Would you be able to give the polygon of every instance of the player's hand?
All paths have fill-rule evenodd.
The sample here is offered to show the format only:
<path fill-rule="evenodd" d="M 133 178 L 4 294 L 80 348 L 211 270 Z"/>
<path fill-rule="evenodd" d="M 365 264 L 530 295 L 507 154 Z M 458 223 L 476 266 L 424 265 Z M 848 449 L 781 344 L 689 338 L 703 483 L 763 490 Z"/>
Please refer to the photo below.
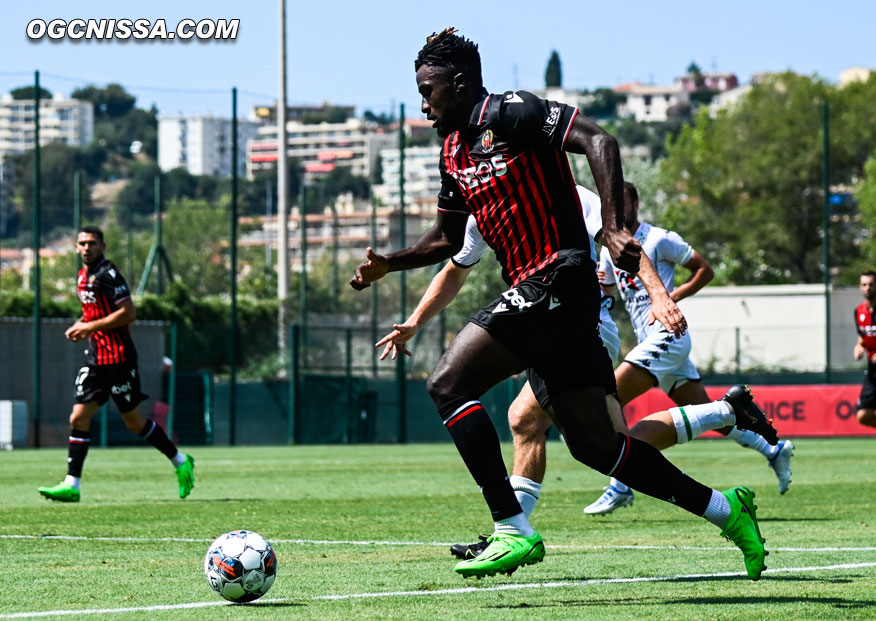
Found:
<path fill-rule="evenodd" d="M 638 241 L 634 238 L 626 228 L 610 233 L 603 231 L 603 236 L 613 262 L 618 269 L 625 271 L 632 275 L 638 274 L 642 248 Z"/>
<path fill-rule="evenodd" d="M 854 347 L 854 357 L 856 360 L 860 360 L 866 354 L 865 350 L 860 344 L 856 343 Z"/>
<path fill-rule="evenodd" d="M 870 357 L 870 361 L 874 363 L 876 363 L 876 353 L 875 353 L 871 356 Z"/>
<path fill-rule="evenodd" d="M 369 246 L 366 250 L 366 260 L 361 263 L 355 270 L 353 278 L 348 282 L 355 290 L 361 290 L 368 287 L 371 283 L 376 281 L 383 277 L 388 271 L 389 267 L 389 262 L 385 257 L 374 252 Z"/>
<path fill-rule="evenodd" d="M 606 276 L 606 272 L 602 269 L 598 269 L 597 272 L 597 277 L 599 282 L 602 283 L 604 280 Z"/>
<path fill-rule="evenodd" d="M 652 303 L 648 318 L 648 325 L 652 325 L 655 321 L 659 321 L 667 330 L 673 333 L 676 337 L 680 337 L 684 335 L 688 326 L 685 318 L 680 310 L 672 299 L 668 296 L 662 296 L 657 299 L 652 299 Z"/>
<path fill-rule="evenodd" d="M 396 360 L 399 353 L 412 357 L 412 352 L 405 348 L 404 344 L 414 336 L 419 329 L 414 323 L 407 323 L 405 324 L 393 324 L 393 331 L 376 343 L 375 347 L 380 347 L 385 345 L 385 349 L 380 356 L 380 360 L 384 360 L 391 351 L 392 353 L 392 360 Z"/>
<path fill-rule="evenodd" d="M 76 323 L 65 331 L 65 337 L 69 340 L 75 342 L 87 338 L 92 331 L 88 324 L 78 320 Z"/>

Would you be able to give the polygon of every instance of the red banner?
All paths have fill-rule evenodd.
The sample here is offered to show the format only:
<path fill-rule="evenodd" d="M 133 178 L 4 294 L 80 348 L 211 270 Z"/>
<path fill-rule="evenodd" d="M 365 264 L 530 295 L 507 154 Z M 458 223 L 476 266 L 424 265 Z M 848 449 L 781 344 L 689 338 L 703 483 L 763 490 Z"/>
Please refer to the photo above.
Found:
<path fill-rule="evenodd" d="M 860 385 L 786 385 L 782 386 L 750 386 L 757 404 L 772 421 L 780 437 L 803 436 L 876 436 L 876 429 L 861 425 L 856 419 L 856 404 L 861 389 Z M 649 414 L 676 406 L 661 390 L 654 388 L 625 406 L 624 413 L 630 427 Z M 714 399 L 720 399 L 729 387 L 707 386 L 707 394 Z M 705 436 L 717 436 L 713 431 Z"/>

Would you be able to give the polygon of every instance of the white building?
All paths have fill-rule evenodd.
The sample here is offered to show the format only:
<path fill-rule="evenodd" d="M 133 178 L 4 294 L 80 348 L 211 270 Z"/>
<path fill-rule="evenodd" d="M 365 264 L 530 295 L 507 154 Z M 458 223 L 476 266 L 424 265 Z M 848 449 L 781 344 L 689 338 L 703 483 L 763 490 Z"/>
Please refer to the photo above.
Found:
<path fill-rule="evenodd" d="M 40 144 L 59 142 L 75 147 L 84 146 L 94 139 L 94 111 L 92 102 L 65 98 L 57 95 L 53 99 L 40 99 Z M 34 99 L 13 99 L 11 95 L 5 95 L 0 100 L 0 156 L 22 153 L 34 147 Z"/>
<path fill-rule="evenodd" d="M 232 147 L 232 119 L 207 116 L 186 116 L 158 115 L 158 163 L 162 171 L 169 171 L 175 168 L 184 167 L 193 175 L 207 175 L 225 177 L 230 177 L 232 173 L 232 163 L 230 155 Z M 259 124 L 253 121 L 238 119 L 238 171 L 242 176 L 246 170 L 246 146 L 248 141 L 256 137 Z"/>
<path fill-rule="evenodd" d="M 627 96 L 626 102 L 618 107 L 618 114 L 623 117 L 633 116 L 637 122 L 666 121 L 668 117 L 668 110 L 675 105 L 690 104 L 689 94 L 682 83 L 678 82 L 672 85 L 665 86 L 634 84 L 625 89 Z"/>
<path fill-rule="evenodd" d="M 380 150 L 396 143 L 398 139 L 397 134 L 387 132 L 375 125 L 358 118 L 349 118 L 342 122 L 303 123 L 298 121 L 287 121 L 287 151 L 288 157 L 297 159 L 304 168 L 307 178 L 311 178 L 329 173 L 337 167 L 349 167 L 354 175 L 370 177 L 375 169 Z M 251 179 L 257 171 L 274 167 L 278 157 L 276 124 L 258 127 L 257 135 L 246 144 L 246 171 Z"/>
<path fill-rule="evenodd" d="M 406 207 L 428 202 L 434 211 L 441 185 L 439 166 L 441 146 L 434 145 L 430 146 L 412 147 L 405 148 L 404 170 Z M 398 207 L 400 199 L 400 152 L 398 148 L 387 148 L 380 151 L 383 184 L 373 186 L 374 195 L 383 205 Z"/>
<path fill-rule="evenodd" d="M 35 147 L 35 119 L 33 99 L 14 99 L 8 94 L 0 98 L 0 231 L 5 231 L 7 210 L 10 188 L 9 180 L 11 172 L 6 156 L 21 154 Z M 51 98 L 41 99 L 39 113 L 41 145 L 58 142 L 74 147 L 85 146 L 94 139 L 94 110 L 92 102 L 65 98 L 59 94 Z"/>

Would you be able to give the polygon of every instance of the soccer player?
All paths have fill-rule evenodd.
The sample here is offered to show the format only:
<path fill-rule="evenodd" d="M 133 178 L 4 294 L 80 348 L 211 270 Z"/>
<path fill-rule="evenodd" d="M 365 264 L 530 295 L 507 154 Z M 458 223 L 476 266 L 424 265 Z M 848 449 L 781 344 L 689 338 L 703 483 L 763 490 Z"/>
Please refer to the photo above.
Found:
<path fill-rule="evenodd" d="M 514 446 L 514 461 L 510 482 L 525 515 L 530 517 L 539 498 L 546 467 L 546 433 L 552 424 L 549 415 L 540 407 L 528 381 L 509 408 L 509 420 Z M 413 355 L 404 346 L 422 326 L 451 302 L 487 249 L 473 218 L 469 215 L 463 247 L 433 279 L 418 305 L 404 324 L 395 324 L 392 332 L 376 343 L 377 347 L 386 346 L 380 357 L 384 360 L 391 351 L 393 360 L 400 354 Z M 690 411 L 686 428 L 694 435 L 736 424 L 738 415 L 741 427 L 752 427 L 776 443 L 775 433 L 745 387 L 736 385 L 720 400 Z M 606 405 L 616 431 L 630 434 L 662 450 L 675 444 L 676 429 L 671 412 L 661 411 L 650 415 L 630 430 L 626 426 L 613 375 L 610 384 L 606 385 Z M 639 276 L 652 301 L 650 322 L 659 321 L 673 334 L 680 337 L 686 329 L 686 321 L 669 295 L 647 255 L 643 255 Z M 578 185 L 578 192 L 591 245 L 591 258 L 596 258 L 596 248 L 602 228 L 599 196 Z M 607 309 L 612 298 L 605 297 L 600 311 L 599 334 L 612 361 L 618 358 L 620 347 L 618 329 Z M 482 552 L 488 544 L 488 538 L 481 536 L 479 541 L 470 545 L 458 544 L 451 545 L 451 553 L 461 559 L 473 558 Z"/>
<path fill-rule="evenodd" d="M 614 373 L 597 331 L 601 297 L 581 209 L 565 150 L 586 154 L 602 201 L 603 237 L 616 265 L 637 274 L 641 248 L 623 227 L 623 180 L 617 141 L 576 109 L 520 91 L 489 95 L 483 87 L 478 46 L 448 29 L 429 37 L 414 63 L 423 111 L 445 140 L 440 165 L 442 184 L 435 224 L 411 247 L 383 256 L 368 248 L 350 283 L 361 290 L 390 272 L 433 264 L 452 256 L 461 249 L 468 215 L 472 215 L 487 244 L 495 251 L 509 289 L 471 318 L 438 362 L 426 386 L 458 450 L 490 508 L 495 528 L 488 547 L 477 558 L 460 561 L 454 570 L 465 577 L 507 573 L 544 559 L 544 543 L 527 519 L 508 480 L 496 431 L 478 398 L 488 389 L 512 374 L 527 370 L 529 381 L 543 383 L 556 421 L 574 458 L 601 472 L 620 476 L 635 489 L 677 505 L 714 523 L 742 549 L 749 578 L 758 579 L 764 567 L 765 552 L 756 517 L 752 491 L 741 486 L 719 493 L 686 476 L 651 445 L 614 431 L 606 406 L 604 386 Z"/>
<path fill-rule="evenodd" d="M 39 487 L 38 492 L 50 500 L 79 503 L 82 468 L 90 445 L 90 423 L 95 412 L 111 396 L 129 430 L 143 438 L 172 461 L 177 476 L 180 498 L 188 497 L 194 485 L 194 460 L 191 456 L 181 453 L 167 436 L 163 428 L 151 419 L 143 419 L 138 405 L 148 397 L 141 392 L 136 350 L 128 327 L 136 318 L 136 313 L 126 281 L 116 266 L 103 256 L 106 247 L 102 230 L 94 226 L 84 226 L 78 233 L 76 250 L 84 263 L 77 276 L 78 295 L 82 306 L 82 315 L 64 334 L 72 342 L 86 341 L 85 364 L 76 375 L 74 404 L 70 419 L 71 426 L 68 449 L 68 471 L 64 481 L 54 487 Z"/>
<path fill-rule="evenodd" d="M 857 405 L 857 418 L 860 424 L 876 428 L 876 316 L 873 311 L 876 307 L 876 271 L 865 271 L 860 276 L 860 290 L 865 300 L 855 310 L 855 318 L 858 335 L 858 339 L 854 348 L 854 356 L 856 360 L 866 357 L 867 361 L 867 369 Z"/>
<path fill-rule="evenodd" d="M 691 414 L 700 412 L 704 407 L 711 411 L 714 407 L 703 386 L 697 369 L 689 358 L 691 342 L 689 333 L 680 336 L 672 333 L 659 324 L 648 321 L 652 300 L 638 277 L 616 267 L 607 253 L 601 252 L 600 273 L 603 290 L 609 295 L 618 287 L 636 333 L 638 344 L 625 358 L 615 372 L 621 404 L 625 405 L 654 386 L 658 386 L 679 406 L 668 410 L 674 426 L 663 428 L 662 437 L 655 437 L 652 443 L 659 448 L 684 443 L 699 434 L 700 430 L 689 422 Z M 713 272 L 708 262 L 676 233 L 659 228 L 638 220 L 639 201 L 637 189 L 632 183 L 624 182 L 625 225 L 642 245 L 644 253 L 650 258 L 671 298 L 677 302 L 696 293 L 712 279 Z M 777 475 L 779 494 L 785 494 L 791 481 L 790 460 L 793 454 L 793 444 L 786 440 L 771 443 L 764 437 L 749 429 L 742 429 L 737 426 L 718 429 L 720 433 L 734 439 L 742 446 L 758 450 Z M 615 477 L 598 500 L 584 509 L 587 514 L 604 514 L 633 503 L 633 491 Z M 675 265 L 682 265 L 692 273 L 684 284 L 674 289 Z M 728 411 L 729 404 L 715 401 Z"/>

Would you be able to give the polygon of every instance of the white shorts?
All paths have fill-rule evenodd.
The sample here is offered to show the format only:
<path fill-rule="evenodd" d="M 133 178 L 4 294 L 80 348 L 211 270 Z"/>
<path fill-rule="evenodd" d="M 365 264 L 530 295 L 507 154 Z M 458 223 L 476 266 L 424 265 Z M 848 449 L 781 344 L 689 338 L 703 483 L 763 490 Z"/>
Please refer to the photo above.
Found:
<path fill-rule="evenodd" d="M 599 335 L 611 359 L 613 365 L 617 363 L 619 357 L 621 341 L 620 339 L 617 325 L 612 318 L 607 309 L 604 305 L 600 313 L 598 328 Z"/>
<path fill-rule="evenodd" d="M 668 395 L 675 389 L 688 382 L 700 380 L 700 376 L 695 366 L 690 360 L 691 340 L 689 331 L 679 338 L 668 332 L 661 330 L 650 335 L 626 355 L 625 361 L 630 363 L 647 371 L 657 380 L 657 385 Z"/>

